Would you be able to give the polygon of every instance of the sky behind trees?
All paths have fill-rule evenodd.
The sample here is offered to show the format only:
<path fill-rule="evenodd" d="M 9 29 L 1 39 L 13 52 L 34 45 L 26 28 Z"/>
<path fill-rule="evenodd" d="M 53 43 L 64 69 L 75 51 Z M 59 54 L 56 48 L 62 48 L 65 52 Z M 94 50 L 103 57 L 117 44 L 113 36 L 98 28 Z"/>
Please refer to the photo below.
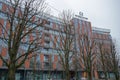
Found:
<path fill-rule="evenodd" d="M 50 8 L 51 8 L 51 12 L 50 13 L 56 16 L 57 16 L 59 12 L 62 12 L 62 10 L 68 9 L 72 10 L 75 14 L 78 14 L 80 10 L 81 11 L 85 14 L 83 15 L 88 18 L 88 20 L 92 22 L 92 26 L 102 28 L 111 29 L 111 33 L 112 37 L 118 41 L 119 44 L 120 42 L 120 30 L 119 32 L 120 26 L 119 28 L 120 24 L 120 0 L 47 0 L 48 3 Z"/>

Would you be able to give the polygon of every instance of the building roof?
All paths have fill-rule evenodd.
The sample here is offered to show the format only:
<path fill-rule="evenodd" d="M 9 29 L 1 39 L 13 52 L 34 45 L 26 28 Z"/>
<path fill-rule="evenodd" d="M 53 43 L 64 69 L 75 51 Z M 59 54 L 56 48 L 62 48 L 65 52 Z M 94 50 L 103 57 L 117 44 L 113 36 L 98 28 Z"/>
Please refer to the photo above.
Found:
<path fill-rule="evenodd" d="M 110 33 L 110 29 L 100 28 L 96 27 L 92 27 L 92 31 L 95 32 L 108 33 Z"/>

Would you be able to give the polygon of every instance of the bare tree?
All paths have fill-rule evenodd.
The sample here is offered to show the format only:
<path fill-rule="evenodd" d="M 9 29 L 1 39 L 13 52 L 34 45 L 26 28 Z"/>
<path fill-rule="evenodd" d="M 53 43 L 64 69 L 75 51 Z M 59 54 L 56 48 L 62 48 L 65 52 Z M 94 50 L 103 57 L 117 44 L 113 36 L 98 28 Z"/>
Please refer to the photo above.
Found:
<path fill-rule="evenodd" d="M 56 45 L 55 48 L 56 48 L 59 55 L 60 60 L 60 64 L 61 64 L 63 69 L 65 72 L 65 80 L 70 80 L 70 66 L 71 60 L 73 53 L 73 48 L 74 50 L 73 46 L 73 42 L 74 38 L 73 33 L 74 29 L 73 31 L 73 26 L 71 21 L 73 16 L 72 12 L 69 10 L 67 11 L 63 11 L 60 15 L 61 25 L 60 23 L 61 27 L 60 25 L 58 32 L 59 32 L 58 38 L 59 36 L 59 41 L 56 37 L 55 40 L 57 40 L 53 42 L 58 45 L 60 46 L 57 47 Z"/>
<path fill-rule="evenodd" d="M 96 45 L 94 40 L 92 39 L 91 39 L 89 35 L 84 33 L 82 34 L 83 33 L 79 34 L 79 38 L 78 43 L 79 49 L 78 53 L 79 51 L 78 56 L 79 54 L 78 58 L 79 57 L 80 66 L 83 70 L 84 71 L 87 73 L 87 76 L 89 80 L 92 80 L 92 75 L 93 77 L 92 73 L 93 75 L 92 71 L 93 73 L 94 64 L 96 56 L 95 51 L 94 53 L 95 48 L 95 44 Z"/>
<path fill-rule="evenodd" d="M 106 62 L 111 65 L 108 65 L 109 70 L 111 70 L 112 71 L 114 75 L 116 80 L 119 80 L 119 55 L 118 55 L 116 46 L 115 42 L 112 42 L 111 46 L 110 50 L 111 48 L 110 53 L 111 54 L 107 56 L 109 56 L 109 60 L 108 58 L 109 62 Z"/>
<path fill-rule="evenodd" d="M 102 43 L 98 43 L 99 52 L 98 55 L 99 53 L 98 59 L 99 59 L 98 63 L 99 61 L 99 67 L 100 65 L 99 69 L 103 71 L 104 76 L 105 80 L 108 80 L 107 73 L 108 75 L 108 63 L 107 63 L 109 59 L 108 58 L 109 54 L 108 49 L 107 50 L 104 44 L 104 42 L 100 42 Z"/>
<path fill-rule="evenodd" d="M 106 49 L 105 44 L 104 42 L 100 43 L 99 44 L 99 52 L 100 50 L 99 54 L 100 54 L 99 58 L 100 62 L 99 67 L 100 65 L 101 63 L 101 70 L 102 70 L 105 77 L 105 80 L 108 80 L 108 76 L 106 76 L 110 73 L 108 72 L 112 72 L 114 75 L 116 80 L 119 80 L 119 63 L 118 52 L 117 54 L 115 43 L 111 41 L 110 46 L 111 47 L 107 47 Z"/>
<path fill-rule="evenodd" d="M 24 64 L 25 60 L 30 56 L 36 55 L 32 53 L 38 52 L 38 54 L 41 46 L 41 30 L 40 26 L 41 26 L 46 22 L 41 20 L 43 19 L 39 19 L 39 17 L 43 18 L 43 12 L 44 12 L 46 8 L 46 4 L 44 0 L 9 0 L 8 4 L 6 4 L 7 11 L 3 11 L 5 17 L 6 17 L 5 21 L 7 22 L 7 26 L 5 26 L 1 21 L 0 24 L 0 30 L 1 28 L 3 33 L 2 33 L 0 38 L 7 49 L 8 53 L 8 59 L 5 59 L 0 53 L 0 58 L 6 65 L 8 69 L 8 80 L 15 80 L 15 71 Z M 19 51 L 22 50 L 23 50 L 23 52 Z"/>
<path fill-rule="evenodd" d="M 74 75 L 75 80 L 79 80 L 79 76 L 78 75 L 79 71 L 81 71 L 82 70 L 80 62 L 80 58 L 79 54 L 75 51 L 75 53 L 72 58 L 72 62 L 71 65 L 72 69 L 74 72 L 72 76 L 73 77 Z"/>

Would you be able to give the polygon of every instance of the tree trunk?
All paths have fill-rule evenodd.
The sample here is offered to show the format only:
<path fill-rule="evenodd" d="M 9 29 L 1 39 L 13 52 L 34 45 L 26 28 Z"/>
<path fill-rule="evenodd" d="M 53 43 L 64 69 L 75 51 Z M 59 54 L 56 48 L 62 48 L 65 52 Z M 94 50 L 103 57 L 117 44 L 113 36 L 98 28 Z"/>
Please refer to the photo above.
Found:
<path fill-rule="evenodd" d="M 92 80 L 92 76 L 91 72 L 88 72 L 88 80 Z"/>
<path fill-rule="evenodd" d="M 14 63 L 9 65 L 11 66 L 8 68 L 8 79 L 6 80 L 15 80 L 15 72 L 16 70 L 14 66 Z"/>
<path fill-rule="evenodd" d="M 75 79 L 78 80 L 78 74 L 76 69 L 75 72 Z"/>
<path fill-rule="evenodd" d="M 70 76 L 69 71 L 66 71 L 66 75 L 64 76 L 66 76 L 66 80 L 70 80 Z"/>
<path fill-rule="evenodd" d="M 116 72 L 113 74 L 115 75 L 115 79 L 118 80 L 119 80 L 119 71 L 118 73 Z"/>
<path fill-rule="evenodd" d="M 107 78 L 107 72 L 105 70 L 104 74 L 105 76 L 105 80 L 109 80 Z"/>

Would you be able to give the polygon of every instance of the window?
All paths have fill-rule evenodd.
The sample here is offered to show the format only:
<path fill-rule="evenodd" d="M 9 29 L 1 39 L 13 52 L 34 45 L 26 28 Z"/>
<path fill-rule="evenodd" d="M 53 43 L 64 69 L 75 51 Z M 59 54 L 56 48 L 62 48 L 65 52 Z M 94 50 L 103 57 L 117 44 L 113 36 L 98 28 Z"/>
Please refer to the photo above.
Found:
<path fill-rule="evenodd" d="M 36 33 L 34 33 L 36 32 L 32 33 L 32 35 L 35 39 L 36 36 Z"/>
<path fill-rule="evenodd" d="M 54 61 L 54 55 L 52 55 L 52 61 Z"/>
<path fill-rule="evenodd" d="M 43 75 L 43 79 L 46 80 L 48 79 L 49 75 L 48 73 L 44 73 Z"/>
<path fill-rule="evenodd" d="M 40 65 L 40 55 L 37 55 L 36 58 L 36 67 L 38 68 L 42 67 Z"/>
<path fill-rule="evenodd" d="M 34 58 L 33 56 L 30 60 L 30 68 L 33 68 L 34 66 Z"/>
<path fill-rule="evenodd" d="M 47 62 L 45 62 L 44 65 L 44 67 L 49 67 L 50 64 Z"/>
<path fill-rule="evenodd" d="M 53 52 L 55 55 L 57 52 L 57 50 L 54 49 Z"/>
<path fill-rule="evenodd" d="M 15 80 L 20 80 L 20 73 L 16 73 L 15 76 Z"/>
<path fill-rule="evenodd" d="M 50 21 L 47 21 L 46 24 L 50 25 Z"/>
<path fill-rule="evenodd" d="M 92 33 L 91 32 L 90 24 L 91 23 L 87 22 L 87 26 L 88 34 Z"/>
<path fill-rule="evenodd" d="M 56 41 L 57 40 L 56 44 L 56 48 L 59 48 L 60 46 L 60 37 L 57 37 Z"/>
<path fill-rule="evenodd" d="M 44 55 L 44 61 L 47 62 L 48 62 L 49 58 L 49 55 Z"/>
<path fill-rule="evenodd" d="M 35 18 L 35 21 L 39 21 L 39 17 L 37 15 Z"/>
<path fill-rule="evenodd" d="M 18 16 L 18 11 L 17 9 L 15 15 Z"/>
<path fill-rule="evenodd" d="M 31 15 L 28 15 L 28 19 L 31 19 Z"/>
<path fill-rule="evenodd" d="M 2 50 L 2 46 L 0 45 L 0 55 Z M 1 41 L 1 40 L 0 40 Z M 1 42 L 0 42 L 1 43 Z"/>
<path fill-rule="evenodd" d="M 6 64 L 3 62 L 2 66 L 5 67 L 6 67 Z M 8 63 L 8 59 L 4 59 L 7 61 Z"/>
<path fill-rule="evenodd" d="M 29 35 L 24 36 L 26 37 L 26 42 L 29 41 Z"/>
<path fill-rule="evenodd" d="M 40 55 L 37 55 L 36 58 L 36 62 L 40 62 Z"/>
<path fill-rule="evenodd" d="M 61 60 L 60 56 L 58 56 L 58 60 Z"/>
<path fill-rule="evenodd" d="M 48 49 L 46 48 L 44 48 L 40 51 L 43 53 L 47 53 L 48 51 Z"/>
<path fill-rule="evenodd" d="M 62 79 L 62 74 L 60 73 L 57 74 L 57 79 Z"/>
<path fill-rule="evenodd" d="M 48 62 L 44 62 L 44 69 L 48 69 L 48 70 L 52 69 L 52 63 Z"/>
<path fill-rule="evenodd" d="M 2 3 L 0 3 L 0 11 L 2 8 Z"/>
<path fill-rule="evenodd" d="M 5 19 L 7 19 L 7 17 L 4 13 L 0 12 L 0 18 Z"/>
<path fill-rule="evenodd" d="M 21 47 L 21 49 L 27 51 L 28 47 L 28 45 L 26 44 L 22 44 Z"/>
<path fill-rule="evenodd" d="M 2 29 L 2 34 L 3 38 L 5 35 L 5 31 L 6 30 Z M 6 20 L 4 20 L 3 28 L 4 27 L 5 29 L 6 25 Z"/>
<path fill-rule="evenodd" d="M 2 66 L 5 67 L 6 67 L 6 65 L 3 61 Z"/>
<path fill-rule="evenodd" d="M 2 47 L 6 47 L 6 43 L 5 45 L 4 41 L 0 40 L 0 44 Z"/>
<path fill-rule="evenodd" d="M 83 23 L 81 19 L 79 22 L 80 24 L 81 29 L 82 27 L 82 23 Z"/>
<path fill-rule="evenodd" d="M 50 26 L 52 29 L 53 24 L 51 21 Z"/>
<path fill-rule="evenodd" d="M 50 42 L 50 47 L 52 47 L 53 43 L 54 42 Z"/>
<path fill-rule="evenodd" d="M 2 26 L 6 27 L 6 25 L 7 21 L 5 19 L 4 21 L 4 25 Z"/>
<path fill-rule="evenodd" d="M 53 53 L 53 49 L 49 49 L 49 53 Z"/>

